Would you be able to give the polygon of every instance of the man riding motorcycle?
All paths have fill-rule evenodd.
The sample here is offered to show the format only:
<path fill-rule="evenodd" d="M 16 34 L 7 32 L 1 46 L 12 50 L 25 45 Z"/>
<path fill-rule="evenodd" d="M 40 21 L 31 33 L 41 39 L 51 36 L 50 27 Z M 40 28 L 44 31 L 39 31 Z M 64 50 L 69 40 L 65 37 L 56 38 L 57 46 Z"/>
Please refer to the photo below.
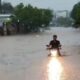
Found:
<path fill-rule="evenodd" d="M 53 40 L 50 41 L 49 45 L 47 45 L 47 49 L 52 50 L 52 49 L 56 49 L 58 53 L 59 56 L 61 56 L 60 49 L 61 49 L 61 45 L 59 40 L 57 40 L 57 35 L 53 35 Z M 50 52 L 49 57 L 51 54 Z"/>

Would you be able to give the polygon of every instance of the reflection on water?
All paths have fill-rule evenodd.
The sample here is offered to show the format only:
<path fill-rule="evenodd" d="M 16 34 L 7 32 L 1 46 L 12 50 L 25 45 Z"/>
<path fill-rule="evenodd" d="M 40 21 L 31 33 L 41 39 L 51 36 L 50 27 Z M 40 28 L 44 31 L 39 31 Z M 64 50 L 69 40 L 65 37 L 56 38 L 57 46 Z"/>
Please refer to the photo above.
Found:
<path fill-rule="evenodd" d="M 63 69 L 61 64 L 57 57 L 53 58 L 51 58 L 49 63 L 48 66 L 48 80 L 60 80 L 60 79 L 62 72 Z"/>

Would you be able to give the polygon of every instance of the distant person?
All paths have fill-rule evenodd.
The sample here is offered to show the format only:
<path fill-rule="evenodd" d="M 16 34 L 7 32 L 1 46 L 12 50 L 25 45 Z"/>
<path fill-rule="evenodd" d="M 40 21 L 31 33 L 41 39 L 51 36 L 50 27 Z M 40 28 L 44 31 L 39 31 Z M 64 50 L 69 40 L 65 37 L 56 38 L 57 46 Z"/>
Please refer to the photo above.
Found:
<path fill-rule="evenodd" d="M 61 56 L 60 52 L 61 46 L 60 42 L 61 41 L 57 40 L 57 35 L 53 35 L 53 40 L 50 41 L 49 45 L 47 45 L 48 49 L 57 49 L 59 57 L 60 56 Z"/>

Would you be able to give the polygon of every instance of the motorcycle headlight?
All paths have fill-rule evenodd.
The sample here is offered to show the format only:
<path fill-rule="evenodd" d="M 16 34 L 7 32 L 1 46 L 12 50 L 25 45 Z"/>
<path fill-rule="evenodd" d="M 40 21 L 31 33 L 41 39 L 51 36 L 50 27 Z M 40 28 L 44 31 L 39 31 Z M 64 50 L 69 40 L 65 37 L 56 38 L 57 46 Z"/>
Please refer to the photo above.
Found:
<path fill-rule="evenodd" d="M 51 56 L 57 56 L 57 50 L 51 50 Z"/>

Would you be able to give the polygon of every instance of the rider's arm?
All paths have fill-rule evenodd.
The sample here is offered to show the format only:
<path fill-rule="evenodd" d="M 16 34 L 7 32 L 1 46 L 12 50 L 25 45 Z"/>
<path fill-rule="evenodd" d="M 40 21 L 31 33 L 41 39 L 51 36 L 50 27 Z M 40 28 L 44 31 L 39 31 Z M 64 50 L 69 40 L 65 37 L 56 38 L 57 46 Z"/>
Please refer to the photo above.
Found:
<path fill-rule="evenodd" d="M 61 48 L 61 44 L 59 40 L 59 46 L 57 47 Z"/>
<path fill-rule="evenodd" d="M 49 48 L 52 48 L 52 41 L 50 41 L 49 46 Z"/>
<path fill-rule="evenodd" d="M 48 47 L 46 48 L 52 48 L 52 41 L 50 41 L 49 45 L 45 45 Z"/>

